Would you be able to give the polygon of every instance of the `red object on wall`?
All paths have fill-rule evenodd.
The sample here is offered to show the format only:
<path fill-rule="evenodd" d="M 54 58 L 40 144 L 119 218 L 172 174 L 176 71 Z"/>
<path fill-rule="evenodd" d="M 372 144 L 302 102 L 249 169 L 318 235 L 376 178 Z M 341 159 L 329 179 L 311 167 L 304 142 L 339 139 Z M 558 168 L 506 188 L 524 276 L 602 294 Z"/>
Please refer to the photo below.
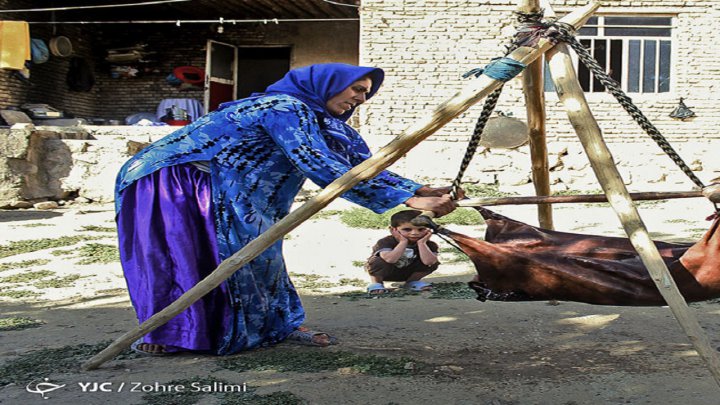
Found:
<path fill-rule="evenodd" d="M 174 68 L 173 75 L 183 82 L 188 83 L 194 85 L 202 85 L 205 80 L 205 70 L 197 67 L 189 66 L 182 66 Z"/>

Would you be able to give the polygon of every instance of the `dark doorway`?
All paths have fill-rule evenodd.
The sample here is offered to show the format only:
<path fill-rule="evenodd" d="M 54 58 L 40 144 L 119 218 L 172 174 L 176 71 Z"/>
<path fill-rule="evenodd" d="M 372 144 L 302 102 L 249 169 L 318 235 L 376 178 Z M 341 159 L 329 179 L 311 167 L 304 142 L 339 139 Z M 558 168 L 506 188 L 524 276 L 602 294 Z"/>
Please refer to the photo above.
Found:
<path fill-rule="evenodd" d="M 268 47 L 256 48 L 238 47 L 237 99 L 250 96 L 252 93 L 264 91 L 267 86 L 282 78 L 290 69 L 290 59 L 291 47 Z"/>

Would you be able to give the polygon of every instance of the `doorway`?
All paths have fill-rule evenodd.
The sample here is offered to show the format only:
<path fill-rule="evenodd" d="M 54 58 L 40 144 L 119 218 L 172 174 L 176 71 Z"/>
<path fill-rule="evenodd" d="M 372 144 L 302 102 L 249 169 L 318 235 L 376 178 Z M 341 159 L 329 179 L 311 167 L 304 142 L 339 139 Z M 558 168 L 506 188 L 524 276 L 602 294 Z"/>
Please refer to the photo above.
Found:
<path fill-rule="evenodd" d="M 282 78 L 290 69 L 291 47 L 238 47 L 238 65 L 236 82 L 237 84 L 237 91 L 236 96 L 238 99 L 247 97 L 256 92 L 262 92 L 271 84 Z"/>

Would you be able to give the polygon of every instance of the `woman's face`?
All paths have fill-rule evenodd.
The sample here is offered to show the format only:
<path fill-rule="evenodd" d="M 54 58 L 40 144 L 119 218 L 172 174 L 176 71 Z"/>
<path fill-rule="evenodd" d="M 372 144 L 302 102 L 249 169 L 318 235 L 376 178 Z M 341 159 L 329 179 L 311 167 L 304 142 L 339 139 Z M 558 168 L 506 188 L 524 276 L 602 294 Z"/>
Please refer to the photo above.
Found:
<path fill-rule="evenodd" d="M 347 88 L 327 101 L 326 106 L 327 110 L 334 116 L 339 116 L 366 101 L 366 96 L 369 92 L 373 83 L 370 78 L 366 77 L 355 82 Z"/>

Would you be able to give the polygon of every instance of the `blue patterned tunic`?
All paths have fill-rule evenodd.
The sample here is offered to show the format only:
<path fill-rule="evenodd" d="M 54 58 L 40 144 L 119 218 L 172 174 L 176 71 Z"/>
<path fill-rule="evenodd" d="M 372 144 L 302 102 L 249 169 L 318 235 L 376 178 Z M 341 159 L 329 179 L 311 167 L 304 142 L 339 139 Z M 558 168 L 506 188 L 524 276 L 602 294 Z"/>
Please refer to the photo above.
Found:
<path fill-rule="evenodd" d="M 212 203 L 220 259 L 225 260 L 289 213 L 292 202 L 307 177 L 323 188 L 371 155 L 367 145 L 355 130 L 340 120 L 326 117 L 319 122 L 316 114 L 305 104 L 290 95 L 273 95 L 245 99 L 230 103 L 145 148 L 125 164 L 118 175 L 116 187 L 116 210 L 120 211 L 124 189 L 137 180 L 162 168 L 198 161 L 209 162 L 212 190 Z M 278 241 L 255 259 L 235 273 L 227 281 L 234 314 L 234 324 L 228 326 L 218 353 L 226 354 L 282 340 L 304 320 L 304 312 L 298 296 L 288 277 L 282 255 L 282 241 Z M 342 197 L 380 213 L 400 204 L 412 196 L 421 185 L 385 170 L 373 179 L 361 182 Z"/>

